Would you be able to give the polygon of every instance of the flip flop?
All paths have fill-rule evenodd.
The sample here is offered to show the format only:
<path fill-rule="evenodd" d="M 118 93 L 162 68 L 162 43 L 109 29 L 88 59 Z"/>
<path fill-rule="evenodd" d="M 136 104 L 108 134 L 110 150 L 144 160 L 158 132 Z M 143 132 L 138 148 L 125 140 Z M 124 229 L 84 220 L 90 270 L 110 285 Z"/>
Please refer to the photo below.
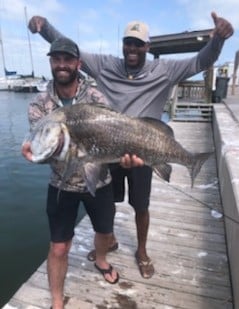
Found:
<path fill-rule="evenodd" d="M 154 267 L 151 259 L 149 258 L 146 259 L 148 260 L 141 260 L 139 257 L 137 251 L 135 254 L 136 262 L 138 266 L 141 275 L 144 279 L 148 279 L 151 278 L 154 274 Z"/>
<path fill-rule="evenodd" d="M 104 269 L 100 268 L 96 263 L 94 265 L 97 270 L 102 274 L 106 282 L 107 282 L 111 284 L 116 284 L 119 280 L 119 276 L 118 272 L 117 275 L 116 279 L 112 282 L 108 280 L 105 278 L 105 274 L 109 274 L 112 275 L 113 268 L 111 264 L 109 264 L 109 268 L 108 269 Z"/>
<path fill-rule="evenodd" d="M 96 260 L 96 250 L 95 249 L 91 250 L 87 255 L 87 259 L 92 262 Z M 107 252 L 109 252 L 107 253 L 115 251 L 117 250 L 119 246 L 118 242 L 115 243 L 115 244 L 110 247 L 109 247 Z"/>

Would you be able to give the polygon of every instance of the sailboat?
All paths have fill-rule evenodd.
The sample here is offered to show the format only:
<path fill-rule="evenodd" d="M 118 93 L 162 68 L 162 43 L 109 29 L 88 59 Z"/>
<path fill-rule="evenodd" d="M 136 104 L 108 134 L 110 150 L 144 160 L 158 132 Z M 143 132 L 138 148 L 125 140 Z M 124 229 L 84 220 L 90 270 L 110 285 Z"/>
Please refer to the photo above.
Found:
<path fill-rule="evenodd" d="M 45 78 L 35 77 L 33 64 L 33 60 L 32 53 L 30 37 L 28 27 L 27 9 L 28 8 L 24 7 L 25 17 L 27 33 L 28 43 L 29 48 L 29 52 L 31 63 L 32 73 L 29 75 L 22 75 L 22 77 L 24 81 L 19 85 L 14 86 L 13 89 L 16 92 L 36 92 L 43 91 L 47 88 L 46 87 L 47 82 Z"/>
<path fill-rule="evenodd" d="M 2 35 L 1 30 L 1 26 L 0 29 L 0 42 L 2 58 L 3 65 L 4 71 L 4 76 L 2 77 L 0 77 L 0 90 L 6 90 L 11 91 L 16 83 L 20 82 L 20 79 L 16 71 L 9 71 L 6 69 L 5 58 L 4 50 L 3 45 Z"/>
<path fill-rule="evenodd" d="M 0 78 L 0 90 L 4 91 L 27 92 L 37 92 L 45 90 L 46 89 L 42 86 L 46 84 L 46 80 L 43 78 L 37 77 L 36 78 L 34 73 L 33 62 L 31 46 L 30 38 L 28 28 L 27 29 L 28 40 L 30 57 L 32 70 L 31 74 L 28 75 L 18 74 L 17 71 L 11 71 L 7 70 L 5 61 L 5 57 L 2 37 L 1 28 L 0 26 L 0 42 L 2 58 L 3 65 L 4 71 L 4 76 Z M 24 8 L 25 12 L 26 24 L 27 22 L 27 16 L 26 7 Z"/>

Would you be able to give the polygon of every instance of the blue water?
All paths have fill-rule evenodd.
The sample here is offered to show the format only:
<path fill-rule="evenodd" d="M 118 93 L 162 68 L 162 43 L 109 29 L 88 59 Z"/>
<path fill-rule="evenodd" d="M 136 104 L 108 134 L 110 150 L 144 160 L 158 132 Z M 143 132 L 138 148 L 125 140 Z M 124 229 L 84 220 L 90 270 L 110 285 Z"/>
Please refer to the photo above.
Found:
<path fill-rule="evenodd" d="M 49 172 L 48 166 L 41 165 L 35 165 L 28 162 L 21 156 L 20 151 L 21 144 L 28 129 L 27 110 L 28 105 L 35 94 L 19 94 L 11 92 L 0 92 L 0 164 L 0 262 L 0 307 L 5 304 L 14 293 L 20 286 L 35 270 L 45 258 L 48 250 L 48 230 L 45 212 L 45 204 L 47 183 Z"/>

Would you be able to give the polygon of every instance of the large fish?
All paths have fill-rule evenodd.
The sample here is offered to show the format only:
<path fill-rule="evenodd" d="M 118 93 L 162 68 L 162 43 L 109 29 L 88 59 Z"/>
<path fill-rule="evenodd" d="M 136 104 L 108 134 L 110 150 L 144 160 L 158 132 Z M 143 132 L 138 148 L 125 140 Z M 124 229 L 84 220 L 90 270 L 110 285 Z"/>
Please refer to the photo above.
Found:
<path fill-rule="evenodd" d="M 81 170 L 87 186 L 90 192 L 94 195 L 97 182 L 101 176 L 102 172 L 101 167 L 107 163 L 118 162 L 125 153 L 134 154 L 143 159 L 146 164 L 152 167 L 156 174 L 169 182 L 172 167 L 169 163 L 175 163 L 183 165 L 188 168 L 191 178 L 191 185 L 193 186 L 194 180 L 200 170 L 203 163 L 207 160 L 211 153 L 192 153 L 183 148 L 181 144 L 175 140 L 173 130 L 166 124 L 157 120 L 133 118 L 119 113 L 101 105 L 95 104 L 84 104 L 84 103 L 59 108 L 41 119 L 28 138 L 28 140 L 31 144 L 32 158 L 32 162 L 40 163 L 45 161 L 52 157 L 59 160 L 66 160 L 68 163 L 65 176 L 66 178 L 70 176 L 71 172 L 77 165 Z M 76 147 L 71 147 L 71 139 L 76 145 Z"/>

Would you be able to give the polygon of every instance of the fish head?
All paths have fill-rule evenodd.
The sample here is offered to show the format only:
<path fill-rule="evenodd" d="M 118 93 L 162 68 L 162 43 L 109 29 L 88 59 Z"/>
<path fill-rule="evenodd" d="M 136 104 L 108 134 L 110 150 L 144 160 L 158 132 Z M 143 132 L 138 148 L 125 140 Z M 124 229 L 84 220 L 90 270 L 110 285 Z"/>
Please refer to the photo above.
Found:
<path fill-rule="evenodd" d="M 60 122 L 48 121 L 49 122 L 44 122 L 39 125 L 36 129 L 31 139 L 32 162 L 38 163 L 43 162 L 50 158 L 53 158 L 59 160 L 65 160 L 66 156 L 69 149 L 70 140 L 70 136 L 67 128 L 65 124 Z"/>

